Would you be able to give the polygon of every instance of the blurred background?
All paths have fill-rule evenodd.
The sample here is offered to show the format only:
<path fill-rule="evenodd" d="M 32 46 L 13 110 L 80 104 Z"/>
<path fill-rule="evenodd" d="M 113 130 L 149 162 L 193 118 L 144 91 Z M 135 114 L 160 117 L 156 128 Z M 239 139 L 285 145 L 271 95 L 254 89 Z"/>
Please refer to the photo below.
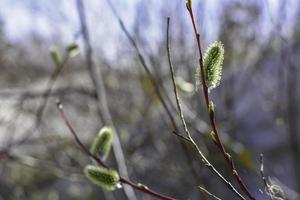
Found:
<path fill-rule="evenodd" d="M 89 182 L 82 174 L 84 166 L 92 162 L 75 144 L 56 107 L 56 100 L 60 98 L 65 111 L 83 143 L 89 146 L 102 125 L 114 125 L 116 132 L 114 150 L 106 163 L 135 182 L 140 182 L 155 190 L 179 199 L 206 199 L 197 186 L 201 185 L 224 200 L 236 198 L 219 179 L 207 169 L 194 154 L 183 149 L 175 135 L 171 117 L 182 134 L 183 130 L 177 114 L 166 50 L 166 18 L 171 17 L 170 34 L 171 52 L 185 117 L 190 130 L 200 148 L 221 173 L 238 188 L 219 151 L 208 135 L 210 130 L 202 92 L 195 87 L 195 71 L 198 56 L 191 24 L 184 0 L 111 0 L 112 5 L 137 45 L 152 76 L 145 69 L 136 49 L 128 39 L 117 18 L 107 1 L 95 0 L 71 0 L 67 1 L 53 0 L 0 0 L 0 200 L 23 199 L 109 199 L 154 199 L 147 195 L 130 189 L 107 192 Z M 193 5 L 200 31 L 203 49 L 216 40 L 224 42 L 225 56 L 221 85 L 210 93 L 216 105 L 216 118 L 225 145 L 235 161 L 237 169 L 248 187 L 257 199 L 267 199 L 260 173 L 260 153 L 264 154 L 265 173 L 271 182 L 282 187 L 287 199 L 299 199 L 300 185 L 299 109 L 300 41 L 300 0 L 198 0 L 194 0 Z M 79 44 L 79 55 L 67 56 L 66 47 L 74 43 Z M 49 52 L 54 48 L 62 55 L 62 64 L 54 64 Z M 161 96 L 157 95 L 158 88 Z"/>

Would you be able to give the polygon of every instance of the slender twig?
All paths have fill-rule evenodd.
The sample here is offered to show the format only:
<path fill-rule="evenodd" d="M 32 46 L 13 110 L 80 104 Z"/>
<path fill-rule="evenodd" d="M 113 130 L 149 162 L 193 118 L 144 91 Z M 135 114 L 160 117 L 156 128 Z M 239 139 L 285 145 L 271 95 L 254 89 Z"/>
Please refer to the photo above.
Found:
<path fill-rule="evenodd" d="M 171 60 L 170 50 L 169 39 L 169 32 L 170 22 L 170 18 L 167 18 L 167 33 L 166 35 L 167 39 L 166 47 L 168 58 L 168 62 L 171 74 L 172 81 L 173 85 L 173 89 L 176 101 L 177 108 L 180 116 L 180 118 L 184 127 L 184 129 L 186 133 L 188 138 L 191 139 L 191 135 L 187 127 L 183 114 L 182 110 L 178 93 L 176 85 L 174 69 Z"/>
<path fill-rule="evenodd" d="M 268 188 L 268 184 L 264 173 L 264 167 L 263 158 L 263 154 L 260 154 L 260 171 L 261 177 L 263 181 L 266 188 Z"/>
<path fill-rule="evenodd" d="M 118 14 L 110 0 L 107 0 L 107 2 L 110 7 L 112 11 L 112 12 L 118 21 L 119 24 L 121 29 L 122 30 L 132 46 L 136 52 L 138 58 L 142 66 L 146 72 L 153 86 L 156 93 L 172 124 L 176 129 L 178 129 L 175 121 L 172 115 L 172 113 L 166 103 L 161 92 L 160 92 L 158 84 L 157 84 L 155 79 L 150 70 L 150 68 L 147 64 L 145 59 L 140 50 L 136 42 L 129 32 L 125 26 L 124 22 Z"/>
<path fill-rule="evenodd" d="M 230 182 L 225 179 L 215 168 L 208 160 L 204 155 L 198 146 L 193 139 L 187 127 L 184 116 L 182 111 L 179 97 L 176 85 L 175 78 L 174 70 L 171 59 L 169 43 L 169 28 L 170 18 L 168 18 L 167 23 L 167 42 L 166 46 L 167 50 L 168 60 L 173 85 L 174 95 L 175 95 L 176 103 L 180 117 L 181 120 L 184 127 L 185 132 L 187 136 L 188 137 L 185 137 L 175 132 L 172 132 L 175 134 L 186 141 L 188 141 L 197 151 L 203 163 L 219 177 L 228 187 L 231 190 L 241 199 L 245 199 L 233 186 Z"/>
<path fill-rule="evenodd" d="M 222 200 L 222 199 L 211 193 L 207 190 L 204 188 L 200 186 L 198 186 L 199 189 L 203 192 L 204 192 L 211 197 L 217 200 Z"/>
<path fill-rule="evenodd" d="M 215 119 L 214 112 L 213 110 L 209 109 L 209 103 L 210 101 L 208 93 L 208 88 L 205 80 L 204 73 L 204 68 L 202 52 L 201 47 L 200 33 L 198 32 L 193 12 L 191 0 L 188 0 L 187 4 L 186 2 L 188 12 L 189 12 L 191 19 L 194 32 L 196 38 L 199 55 L 199 66 L 201 74 L 201 77 L 202 87 L 205 99 L 205 104 L 209 114 L 209 117 L 212 128 L 215 134 L 216 142 L 216 143 L 222 154 L 224 158 L 224 159 L 230 168 L 233 174 L 241 189 L 251 200 L 255 199 L 249 191 L 246 186 L 236 169 L 233 161 L 231 157 L 226 151 L 222 142 L 220 138 L 220 135 L 216 125 Z"/>
<path fill-rule="evenodd" d="M 106 168 L 108 168 L 107 167 L 103 161 L 99 158 L 91 153 L 80 140 L 75 130 L 70 123 L 65 113 L 64 112 L 62 104 L 61 105 L 60 101 L 57 101 L 57 107 L 63 120 L 65 124 L 66 125 L 73 136 L 77 145 L 78 145 L 83 152 L 84 153 L 94 159 L 97 163 Z"/>
<path fill-rule="evenodd" d="M 175 131 L 171 132 L 174 134 L 178 137 L 186 141 L 186 142 L 190 143 L 190 139 L 180 134 Z"/>
<path fill-rule="evenodd" d="M 88 156 L 92 158 L 94 160 L 101 166 L 107 168 L 109 167 L 100 159 L 96 156 L 91 153 L 88 149 L 81 141 L 78 137 L 78 135 L 75 130 L 72 126 L 68 118 L 63 109 L 63 108 L 62 104 L 58 101 L 57 102 L 57 107 L 62 118 L 65 124 L 73 136 L 75 140 L 76 143 L 83 152 L 84 153 Z M 126 178 L 122 176 L 120 176 L 120 181 L 121 183 L 129 185 L 135 189 L 141 191 L 150 195 L 154 197 L 158 198 L 162 200 L 177 200 L 174 198 L 170 197 L 166 195 L 161 194 L 152 190 L 147 187 L 142 187 L 138 184 L 137 184 Z"/>
<path fill-rule="evenodd" d="M 264 184 L 266 192 L 269 193 L 269 185 L 268 185 L 266 177 L 264 171 L 264 158 L 262 152 L 260 155 L 260 174 Z M 269 196 L 270 200 L 272 200 L 272 197 L 270 195 L 266 195 Z"/>

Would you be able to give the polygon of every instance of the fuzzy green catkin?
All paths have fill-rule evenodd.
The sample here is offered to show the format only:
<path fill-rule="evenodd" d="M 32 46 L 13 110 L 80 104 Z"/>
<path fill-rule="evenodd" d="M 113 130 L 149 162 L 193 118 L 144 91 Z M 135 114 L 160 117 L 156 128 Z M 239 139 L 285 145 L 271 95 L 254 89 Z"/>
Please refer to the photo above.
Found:
<path fill-rule="evenodd" d="M 116 189 L 118 184 L 119 184 L 119 177 L 118 172 L 117 172 L 114 170 L 101 167 L 92 165 L 87 165 L 84 169 L 84 173 L 89 180 L 93 183 L 104 188 L 104 189 L 112 191 Z"/>
<path fill-rule="evenodd" d="M 215 106 L 213 102 L 214 101 L 209 101 L 209 106 L 208 107 L 209 113 L 213 113 L 215 110 Z"/>
<path fill-rule="evenodd" d="M 79 50 L 79 46 L 75 43 L 73 43 L 69 45 L 66 47 L 66 50 L 70 57 L 74 57 L 79 54 L 80 48 Z"/>
<path fill-rule="evenodd" d="M 50 53 L 51 57 L 53 61 L 56 65 L 60 65 L 62 61 L 62 56 L 58 48 L 56 47 L 52 47 Z"/>
<path fill-rule="evenodd" d="M 113 132 L 112 128 L 106 126 L 102 128 L 101 129 L 94 140 L 91 146 L 90 150 L 92 154 L 96 156 L 100 156 L 102 160 L 105 160 L 108 156 L 110 152 L 113 140 Z"/>
<path fill-rule="evenodd" d="M 203 62 L 204 66 L 205 82 L 209 90 L 210 90 L 218 86 L 220 83 L 222 71 L 222 66 L 224 58 L 224 49 L 223 44 L 219 41 L 215 41 L 217 42 L 212 43 L 207 49 L 205 53 Z M 196 72 L 196 80 L 198 83 L 201 82 L 200 73 L 199 67 L 197 67 Z"/>

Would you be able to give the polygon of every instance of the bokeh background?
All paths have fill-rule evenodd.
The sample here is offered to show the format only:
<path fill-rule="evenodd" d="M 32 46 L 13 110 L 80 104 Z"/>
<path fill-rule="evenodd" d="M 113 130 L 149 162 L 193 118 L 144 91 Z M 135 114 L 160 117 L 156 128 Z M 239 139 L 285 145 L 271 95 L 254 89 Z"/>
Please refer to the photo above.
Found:
<path fill-rule="evenodd" d="M 174 128 L 156 93 L 155 88 L 141 63 L 136 50 L 126 36 L 107 1 L 95 0 L 84 0 L 81 5 L 78 0 L 0 0 L 0 191 L 0 200 L 18 199 L 128 199 L 121 189 L 114 192 L 107 192 L 91 184 L 81 173 L 84 166 L 92 162 L 75 144 L 56 107 L 56 100 L 60 99 L 71 122 L 83 142 L 88 146 L 103 125 L 114 125 L 118 135 L 114 150 L 107 162 L 110 166 L 136 182 L 140 182 L 155 190 L 179 199 L 205 199 L 197 186 L 201 185 L 223 199 L 234 199 L 232 192 L 191 153 L 189 160 L 173 132 Z M 225 146 L 232 156 L 240 173 L 246 184 L 257 199 L 267 199 L 259 172 L 260 166 L 260 153 L 264 154 L 265 173 L 271 182 L 282 187 L 287 199 L 299 199 L 300 185 L 299 111 L 300 39 L 300 0 L 194 0 L 193 4 L 201 34 L 203 50 L 214 40 L 222 41 L 226 50 L 221 85 L 210 93 L 216 105 L 216 117 Z M 198 56 L 191 24 L 184 0 L 111 0 L 113 6 L 137 45 L 157 84 L 161 94 L 178 126 L 182 130 L 176 109 L 166 50 L 166 18 L 171 17 L 171 52 L 184 112 L 188 125 L 197 143 L 208 158 L 233 184 L 237 186 L 220 153 L 208 135 L 210 130 L 202 92 L 195 87 L 195 71 Z M 66 46 L 76 42 L 80 48 L 79 55 L 64 60 L 65 64 L 60 72 L 51 58 L 50 52 L 55 46 L 64 57 Z M 130 199 L 154 199 L 137 190 Z"/>

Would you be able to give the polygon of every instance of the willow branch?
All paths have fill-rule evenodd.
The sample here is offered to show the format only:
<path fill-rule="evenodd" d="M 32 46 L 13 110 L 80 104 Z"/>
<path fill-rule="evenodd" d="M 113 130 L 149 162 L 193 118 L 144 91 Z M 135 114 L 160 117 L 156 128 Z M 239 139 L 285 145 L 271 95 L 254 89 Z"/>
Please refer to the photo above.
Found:
<path fill-rule="evenodd" d="M 214 199 L 218 200 L 222 200 L 222 199 L 213 194 L 204 188 L 199 186 L 198 188 L 205 193 Z"/>
<path fill-rule="evenodd" d="M 62 118 L 65 124 L 71 133 L 74 138 L 76 143 L 79 147 L 83 153 L 90 157 L 94 160 L 101 166 L 107 168 L 109 167 L 100 159 L 96 156 L 91 153 L 88 149 L 81 141 L 78 136 L 78 135 L 75 130 L 72 126 L 68 118 L 63 109 L 63 108 L 62 104 L 58 101 L 57 103 L 57 107 Z M 161 194 L 148 188 L 149 187 L 142 187 L 138 184 L 137 184 L 126 178 L 122 176 L 120 176 L 120 182 L 124 184 L 128 185 L 135 189 L 148 194 L 159 199 L 164 200 L 176 200 L 176 199 L 163 194 Z"/>
<path fill-rule="evenodd" d="M 202 87 L 205 99 L 205 104 L 208 112 L 211 125 L 214 132 L 215 133 L 216 143 L 222 154 L 225 160 L 232 172 L 242 191 L 247 195 L 249 199 L 254 200 L 256 200 L 255 199 L 249 191 L 246 186 L 236 169 L 233 161 L 231 157 L 226 151 L 222 142 L 220 138 L 220 135 L 216 125 L 214 113 L 214 111 L 210 110 L 209 107 L 209 103 L 210 101 L 208 93 L 208 88 L 205 80 L 204 73 L 203 55 L 202 54 L 201 45 L 200 34 L 197 29 L 193 12 L 192 5 L 192 1 L 188 0 L 186 4 L 188 12 L 189 12 L 192 23 L 194 34 L 196 38 L 199 55 L 199 64 L 201 75 Z"/>
<path fill-rule="evenodd" d="M 175 134 L 181 138 L 182 138 L 190 143 L 194 149 L 196 149 L 203 163 L 213 172 L 227 185 L 229 189 L 235 193 L 240 199 L 245 199 L 233 186 L 230 182 L 225 179 L 216 169 L 208 160 L 204 155 L 198 146 L 193 139 L 187 127 L 183 114 L 181 107 L 180 101 L 177 88 L 176 86 L 175 77 L 173 66 L 171 59 L 169 43 L 169 30 L 170 18 L 168 18 L 167 23 L 167 46 L 166 44 L 168 59 L 169 67 L 170 69 L 173 86 L 174 93 L 176 101 L 176 103 L 180 117 L 181 120 L 184 127 L 185 132 L 187 136 L 188 137 L 185 137 L 176 133 Z"/>
<path fill-rule="evenodd" d="M 264 184 L 265 188 L 265 189 L 267 192 L 268 194 L 269 192 L 269 185 L 268 185 L 266 177 L 264 171 L 264 159 L 263 154 L 260 154 L 260 174 Z M 272 200 L 272 197 L 270 195 L 266 195 L 269 196 L 270 200 Z"/>

